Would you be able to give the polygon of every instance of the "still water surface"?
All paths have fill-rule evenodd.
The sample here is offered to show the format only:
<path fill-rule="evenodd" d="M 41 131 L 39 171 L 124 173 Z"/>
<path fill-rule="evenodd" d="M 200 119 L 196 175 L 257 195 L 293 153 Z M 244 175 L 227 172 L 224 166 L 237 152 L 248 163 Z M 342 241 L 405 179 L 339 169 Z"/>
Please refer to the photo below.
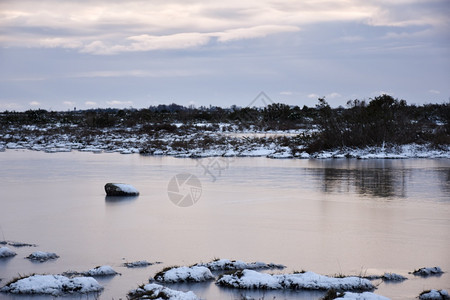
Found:
<path fill-rule="evenodd" d="M 393 272 L 407 276 L 409 280 L 397 284 L 380 282 L 376 293 L 395 299 L 413 299 L 426 288 L 450 289 L 450 276 L 446 273 L 440 277 L 420 278 L 407 274 L 417 268 L 438 266 L 450 273 L 450 161 L 445 159 L 371 160 L 275 160 L 264 158 L 205 159 L 199 160 L 168 157 L 146 157 L 138 155 L 98 154 L 76 152 L 51 154 L 27 151 L 7 151 L 0 154 L 0 239 L 38 244 L 37 248 L 11 248 L 19 254 L 15 258 L 0 261 L 0 286 L 18 274 L 40 273 L 55 274 L 70 270 L 84 271 L 99 265 L 110 265 L 123 275 L 99 280 L 105 288 L 100 299 L 125 299 L 127 291 L 143 283 L 166 265 L 186 265 L 223 258 L 280 263 L 288 267 L 281 272 L 308 270 L 327 275 L 342 274 L 354 275 Z M 199 284 L 169 285 L 175 289 L 192 290 L 203 299 L 238 299 L 243 295 L 268 299 L 319 299 L 323 292 L 265 292 L 235 290 L 219 288 L 212 282 Z M 195 205 L 185 208 L 176 207 L 169 199 L 167 192 L 168 183 L 173 176 L 185 172 L 195 174 L 203 184 L 201 198 Z M 132 184 L 142 193 L 138 198 L 114 200 L 106 197 L 103 188 L 106 182 L 124 182 Z M 22 258 L 37 250 L 56 252 L 61 258 L 45 263 L 34 263 Z M 122 266 L 123 262 L 144 260 L 164 262 L 146 268 L 128 269 Z M 38 299 L 42 297 L 17 297 L 0 294 L 1 299 Z"/>

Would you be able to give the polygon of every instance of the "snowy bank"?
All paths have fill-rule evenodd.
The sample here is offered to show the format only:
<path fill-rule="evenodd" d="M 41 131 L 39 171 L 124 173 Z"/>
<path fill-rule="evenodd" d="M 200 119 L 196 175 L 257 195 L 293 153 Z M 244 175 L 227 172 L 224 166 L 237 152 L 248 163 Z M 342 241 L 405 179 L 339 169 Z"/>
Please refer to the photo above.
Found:
<path fill-rule="evenodd" d="M 183 267 L 173 267 L 167 268 L 157 273 L 154 277 L 155 280 L 161 282 L 175 283 L 180 282 L 200 282 L 209 280 L 215 278 L 211 272 L 208 268 L 201 266 Z"/>
<path fill-rule="evenodd" d="M 425 267 L 417 270 L 414 270 L 412 273 L 413 275 L 427 277 L 425 276 L 440 275 L 444 273 L 440 267 Z"/>
<path fill-rule="evenodd" d="M 284 269 L 285 267 L 284 265 L 271 263 L 268 264 L 263 262 L 256 262 L 248 263 L 238 260 L 218 259 L 208 263 L 204 263 L 196 264 L 196 266 L 201 266 L 206 267 L 212 271 L 225 270 L 232 270 L 253 269 Z"/>
<path fill-rule="evenodd" d="M 389 300 L 389 298 L 382 296 L 376 294 L 371 292 L 356 293 L 350 292 L 346 292 L 342 295 L 339 295 L 338 298 L 333 299 L 336 300 L 343 300 L 341 299 L 350 300 Z"/>
<path fill-rule="evenodd" d="M 170 289 L 161 285 L 155 284 L 147 284 L 142 286 L 137 289 L 133 290 L 128 293 L 128 297 L 130 300 L 139 299 L 146 299 L 167 300 L 200 300 L 192 291 L 184 292 Z"/>
<path fill-rule="evenodd" d="M 448 291 L 444 290 L 438 290 L 432 289 L 434 290 L 426 291 L 422 292 L 419 297 L 420 300 L 446 300 L 450 299 L 450 297 Z"/>
<path fill-rule="evenodd" d="M 37 251 L 35 252 L 34 252 L 27 257 L 25 258 L 27 258 L 34 261 L 44 262 L 51 259 L 56 259 L 60 257 L 55 253 L 49 252 Z"/>
<path fill-rule="evenodd" d="M 0 290 L 2 292 L 17 294 L 47 294 L 55 296 L 63 295 L 69 293 L 84 293 L 99 292 L 103 290 L 103 288 L 93 277 L 80 277 L 70 278 L 60 275 L 34 275 L 20 279 L 14 282 L 8 284 L 2 288 Z"/>
<path fill-rule="evenodd" d="M 127 184 L 119 183 L 107 183 L 104 188 L 105 188 L 105 191 L 108 196 L 135 196 L 139 195 L 139 191 L 131 185 Z"/>
<path fill-rule="evenodd" d="M 119 273 L 114 270 L 111 266 L 106 265 L 104 266 L 99 266 L 89 270 L 86 273 L 85 271 L 86 276 L 111 276 L 119 274 Z"/>
<path fill-rule="evenodd" d="M 322 290 L 327 290 L 331 289 L 348 291 L 355 290 L 367 291 L 375 289 L 375 287 L 369 280 L 357 277 L 353 277 L 335 278 L 317 274 L 312 272 L 308 272 L 296 274 L 288 274 L 274 275 L 261 273 L 251 270 L 235 271 L 233 274 L 221 276 L 216 282 L 218 285 L 235 288 L 248 289 L 299 289 Z"/>
<path fill-rule="evenodd" d="M 385 273 L 382 275 L 375 275 L 365 276 L 364 278 L 371 280 L 381 279 L 385 281 L 403 281 L 409 279 L 399 274 L 393 273 Z"/>
<path fill-rule="evenodd" d="M 120 273 L 116 272 L 111 266 L 105 265 L 103 266 L 98 266 L 87 271 L 82 272 L 72 271 L 68 271 L 63 273 L 63 275 L 71 277 L 74 276 L 92 276 L 96 277 L 105 276 L 109 276 L 120 275 Z"/>
<path fill-rule="evenodd" d="M 140 260 L 142 261 L 128 262 L 124 263 L 124 266 L 128 268 L 146 267 L 152 265 L 156 264 L 160 264 L 162 262 L 156 262 L 152 263 L 145 260 Z"/>
<path fill-rule="evenodd" d="M 18 255 L 13 251 L 11 250 L 7 247 L 0 247 L 0 258 L 12 257 L 13 256 Z"/>

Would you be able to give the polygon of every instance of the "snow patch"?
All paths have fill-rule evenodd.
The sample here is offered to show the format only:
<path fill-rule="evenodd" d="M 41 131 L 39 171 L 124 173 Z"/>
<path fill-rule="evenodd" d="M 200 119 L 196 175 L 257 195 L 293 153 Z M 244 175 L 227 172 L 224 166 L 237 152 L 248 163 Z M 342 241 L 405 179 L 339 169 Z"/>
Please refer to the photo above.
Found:
<path fill-rule="evenodd" d="M 99 266 L 89 270 L 88 271 L 84 273 L 89 276 L 111 276 L 119 274 L 119 273 L 114 270 L 111 266 L 105 265 L 103 266 Z"/>
<path fill-rule="evenodd" d="M 438 290 L 432 289 L 432 290 L 421 293 L 419 297 L 420 300 L 446 300 L 450 299 L 450 298 L 449 294 L 447 290 Z"/>
<path fill-rule="evenodd" d="M 133 299 L 146 299 L 167 300 L 200 300 L 192 291 L 184 292 L 171 289 L 158 284 L 147 284 L 142 286 L 137 289 L 133 290 L 128 293 L 128 296 Z"/>
<path fill-rule="evenodd" d="M 18 255 L 13 251 L 11 250 L 7 247 L 0 247 L 0 258 L 12 257 L 13 256 Z"/>
<path fill-rule="evenodd" d="M 188 267 L 185 266 L 181 267 L 175 267 L 164 270 L 156 274 L 154 278 L 156 281 L 173 283 L 180 282 L 200 282 L 209 280 L 215 278 L 211 272 L 207 267 L 201 266 L 196 266 Z"/>
<path fill-rule="evenodd" d="M 438 275 L 443 274 L 443 272 L 441 268 L 439 267 L 423 267 L 425 268 L 421 268 L 412 272 L 413 275 L 427 277 L 425 276 Z"/>
<path fill-rule="evenodd" d="M 141 267 L 145 267 L 156 264 L 157 264 L 161 263 L 159 262 L 152 263 L 145 260 L 140 260 L 142 261 L 128 262 L 124 263 L 124 266 L 130 268 Z"/>
<path fill-rule="evenodd" d="M 55 296 L 58 296 L 69 293 L 84 293 L 99 292 L 104 289 L 93 277 L 80 277 L 70 278 L 60 275 L 33 275 L 9 284 L 0 289 L 1 292 L 17 294 L 47 294 Z"/>
<path fill-rule="evenodd" d="M 230 270 L 251 269 L 284 269 L 285 267 L 284 265 L 271 263 L 267 264 L 263 262 L 258 262 L 246 263 L 239 260 L 219 259 L 205 264 L 201 263 L 195 266 L 201 266 L 206 267 L 212 271 L 223 270 Z"/>
<path fill-rule="evenodd" d="M 60 257 L 55 253 L 49 252 L 37 251 L 35 252 L 34 252 L 27 257 L 28 259 L 43 262 L 52 259 L 56 259 Z"/>
<path fill-rule="evenodd" d="M 352 290 L 358 290 L 367 291 L 375 289 L 375 287 L 369 280 L 357 277 L 353 277 L 335 278 L 317 274 L 313 272 L 308 272 L 296 274 L 292 274 L 272 275 L 258 272 L 251 270 L 242 270 L 229 275 L 224 275 L 215 282 L 219 285 L 236 288 L 247 289 L 300 289 L 323 290 L 327 290 L 332 289 L 349 291 Z"/>

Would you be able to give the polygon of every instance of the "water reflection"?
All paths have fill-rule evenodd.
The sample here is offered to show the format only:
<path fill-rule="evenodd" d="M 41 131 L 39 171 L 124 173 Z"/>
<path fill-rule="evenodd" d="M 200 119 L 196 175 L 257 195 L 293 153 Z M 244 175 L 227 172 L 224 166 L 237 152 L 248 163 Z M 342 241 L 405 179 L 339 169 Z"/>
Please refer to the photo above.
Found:
<path fill-rule="evenodd" d="M 398 169 L 394 168 L 388 163 L 384 163 L 377 166 L 370 167 L 366 166 L 357 166 L 350 164 L 330 162 L 323 166 L 323 168 L 317 168 L 313 169 L 313 173 L 318 177 L 321 190 L 325 193 L 348 193 L 354 192 L 361 195 L 371 196 L 383 198 L 387 198 L 398 197 L 403 198 L 407 196 L 407 189 L 406 184 L 409 173 L 408 169 Z"/>
<path fill-rule="evenodd" d="M 135 201 L 139 196 L 105 196 L 105 200 L 106 204 L 112 204 L 110 205 L 120 204 L 124 204 L 126 203 Z"/>
<path fill-rule="evenodd" d="M 440 185 L 442 190 L 444 194 L 450 195 L 450 169 L 439 169 L 437 173 L 440 180 Z"/>

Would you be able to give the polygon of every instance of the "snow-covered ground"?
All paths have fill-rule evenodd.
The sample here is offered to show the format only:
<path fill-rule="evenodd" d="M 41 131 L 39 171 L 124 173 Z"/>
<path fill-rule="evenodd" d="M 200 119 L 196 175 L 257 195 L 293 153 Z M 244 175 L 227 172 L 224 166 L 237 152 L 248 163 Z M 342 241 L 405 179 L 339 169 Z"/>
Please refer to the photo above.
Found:
<path fill-rule="evenodd" d="M 93 277 L 80 277 L 70 278 L 60 275 L 34 275 L 20 279 L 7 285 L 0 289 L 1 292 L 17 294 L 47 294 L 55 296 L 60 296 L 69 293 L 86 293 L 99 292 L 103 290 L 103 288 Z"/>
<path fill-rule="evenodd" d="M 359 290 L 364 291 L 369 291 L 375 289 L 375 287 L 369 280 L 358 277 L 351 277 L 335 278 L 317 274 L 313 272 L 309 272 L 294 274 L 289 274 L 273 275 L 259 272 L 252 270 L 242 270 L 229 275 L 224 275 L 215 282 L 219 285 L 236 288 L 247 289 L 299 289 L 322 290 L 327 290 L 331 289 L 349 291 Z"/>
<path fill-rule="evenodd" d="M 112 267 L 108 265 L 103 265 L 105 266 L 98 266 L 87 271 L 80 272 L 76 271 L 68 271 L 63 273 L 63 275 L 71 277 L 74 276 L 94 276 L 92 277 L 111 276 L 118 275 L 121 273 L 116 272 Z"/>
<path fill-rule="evenodd" d="M 51 259 L 56 259 L 60 257 L 55 253 L 51 252 L 35 251 L 27 257 L 28 259 L 36 261 L 44 262 Z"/>
<path fill-rule="evenodd" d="M 442 269 L 439 267 L 425 267 L 414 271 L 411 273 L 417 276 L 424 276 L 439 275 L 443 273 Z"/>
<path fill-rule="evenodd" d="M 146 299 L 167 300 L 200 300 L 192 291 L 184 292 L 171 289 L 158 284 L 147 284 L 142 286 L 137 289 L 133 290 L 128 293 L 128 297 L 131 299 Z"/>
<path fill-rule="evenodd" d="M 210 280 L 215 278 L 214 276 L 208 268 L 203 266 L 196 266 L 188 267 L 184 266 L 182 267 L 175 267 L 164 270 L 156 274 L 154 277 L 155 280 L 161 282 L 175 283 L 180 282 L 200 282 Z"/>
<path fill-rule="evenodd" d="M 151 265 L 158 264 L 161 262 L 156 262 L 152 263 L 145 260 L 140 260 L 142 261 L 128 262 L 124 263 L 124 266 L 129 268 L 144 267 L 150 266 Z"/>
<path fill-rule="evenodd" d="M 16 253 L 7 247 L 0 247 L 0 258 L 12 257 L 13 256 L 17 255 Z"/>
<path fill-rule="evenodd" d="M 248 263 L 238 260 L 218 259 L 208 263 L 200 263 L 195 266 L 201 266 L 206 267 L 212 271 L 223 270 L 229 270 L 250 269 L 282 269 L 286 267 L 284 265 L 271 263 L 257 262 Z"/>
<path fill-rule="evenodd" d="M 402 275 L 394 273 L 385 273 L 382 275 L 375 275 L 365 276 L 364 278 L 371 280 L 381 279 L 385 281 L 400 281 L 407 280 L 408 278 Z"/>
<path fill-rule="evenodd" d="M 307 153 L 297 146 L 286 146 L 286 140 L 294 137 L 299 134 L 309 135 L 318 129 L 258 132 L 250 130 L 238 131 L 236 127 L 222 126 L 219 131 L 197 130 L 193 129 L 182 132 L 174 133 L 163 131 L 156 136 L 142 132 L 141 127 L 126 128 L 114 127 L 102 130 L 97 130 L 81 134 L 72 128 L 64 133 L 55 130 L 55 125 L 48 125 L 41 128 L 25 125 L 21 127 L 12 127 L 5 130 L 5 134 L 0 134 L 0 151 L 7 149 L 26 149 L 51 153 L 62 152 L 69 152 L 73 150 L 96 153 L 109 152 L 115 152 L 125 154 L 142 153 L 148 155 L 167 155 L 179 157 L 202 157 L 225 156 L 284 158 L 317 158 L 321 159 L 330 158 L 392 159 L 407 158 L 450 158 L 450 145 L 437 149 L 429 145 L 410 144 L 401 146 L 389 145 L 378 147 L 370 147 L 359 149 L 339 149 L 331 151 L 323 151 L 311 154 Z"/>
<path fill-rule="evenodd" d="M 434 290 L 427 291 L 422 293 L 419 297 L 420 300 L 446 300 L 450 299 L 450 296 L 447 290 L 438 290 L 432 289 Z"/>
<path fill-rule="evenodd" d="M 86 272 L 85 271 L 86 276 L 111 276 L 119 274 L 119 273 L 114 270 L 111 266 L 106 265 L 104 266 L 99 266 L 91 269 Z"/>

